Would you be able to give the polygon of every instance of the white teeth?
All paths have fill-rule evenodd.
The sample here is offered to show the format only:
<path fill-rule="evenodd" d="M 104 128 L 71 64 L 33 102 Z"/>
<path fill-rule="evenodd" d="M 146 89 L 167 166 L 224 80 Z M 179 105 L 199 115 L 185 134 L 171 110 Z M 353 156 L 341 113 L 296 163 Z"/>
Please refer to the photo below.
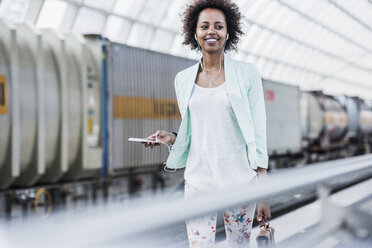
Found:
<path fill-rule="evenodd" d="M 207 39 L 207 41 L 214 42 L 218 41 L 216 40 L 218 39 Z"/>

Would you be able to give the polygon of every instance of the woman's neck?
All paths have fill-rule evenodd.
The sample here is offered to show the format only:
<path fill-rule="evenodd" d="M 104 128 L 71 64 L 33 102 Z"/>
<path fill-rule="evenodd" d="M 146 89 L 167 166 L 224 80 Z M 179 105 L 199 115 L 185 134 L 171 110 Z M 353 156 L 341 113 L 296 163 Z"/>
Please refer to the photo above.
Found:
<path fill-rule="evenodd" d="M 203 52 L 203 59 L 202 64 L 203 62 L 203 67 L 209 70 L 212 69 L 217 69 L 217 71 L 220 67 L 220 61 L 221 63 L 222 68 L 224 64 L 224 56 L 222 50 L 221 52 L 211 53 Z"/>

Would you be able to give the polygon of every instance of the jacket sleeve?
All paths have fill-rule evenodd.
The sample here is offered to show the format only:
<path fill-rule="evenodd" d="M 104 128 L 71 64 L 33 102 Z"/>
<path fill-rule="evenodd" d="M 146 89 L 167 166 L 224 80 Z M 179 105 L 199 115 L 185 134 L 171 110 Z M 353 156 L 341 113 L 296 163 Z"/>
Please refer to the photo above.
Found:
<path fill-rule="evenodd" d="M 264 96 L 262 81 L 260 73 L 257 68 L 253 65 L 251 65 L 249 78 L 250 82 L 248 90 L 248 99 L 249 99 L 252 116 L 254 127 L 256 148 L 258 163 L 258 167 L 267 169 L 268 167 L 267 143 L 266 138 L 266 116 Z"/>

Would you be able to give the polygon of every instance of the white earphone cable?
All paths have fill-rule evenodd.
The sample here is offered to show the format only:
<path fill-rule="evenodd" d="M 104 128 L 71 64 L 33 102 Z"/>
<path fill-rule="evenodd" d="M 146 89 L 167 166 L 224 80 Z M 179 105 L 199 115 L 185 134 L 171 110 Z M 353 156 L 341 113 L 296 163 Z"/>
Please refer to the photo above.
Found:
<path fill-rule="evenodd" d="M 172 152 L 171 154 L 171 149 L 174 147 L 183 146 L 188 143 L 187 142 L 187 141 L 189 137 L 190 135 L 191 137 L 191 133 L 187 135 L 186 140 L 186 141 L 180 144 L 176 144 L 176 141 L 173 145 L 165 144 L 168 150 L 169 154 L 168 158 L 166 162 L 162 163 L 165 164 L 164 169 L 163 167 L 164 171 L 169 172 L 175 172 L 177 170 L 177 166 L 174 166 L 174 170 L 168 170 L 167 167 L 167 162 L 168 161 L 170 157 L 174 156 Z"/>

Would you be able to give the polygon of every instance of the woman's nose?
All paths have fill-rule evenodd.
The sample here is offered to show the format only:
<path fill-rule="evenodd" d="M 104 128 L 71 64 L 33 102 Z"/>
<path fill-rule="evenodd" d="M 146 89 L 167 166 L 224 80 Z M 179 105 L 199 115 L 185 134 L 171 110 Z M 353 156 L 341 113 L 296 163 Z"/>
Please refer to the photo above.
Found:
<path fill-rule="evenodd" d="M 214 34 L 215 32 L 214 28 L 210 28 L 208 31 L 208 34 L 212 34 L 210 33 Z"/>

